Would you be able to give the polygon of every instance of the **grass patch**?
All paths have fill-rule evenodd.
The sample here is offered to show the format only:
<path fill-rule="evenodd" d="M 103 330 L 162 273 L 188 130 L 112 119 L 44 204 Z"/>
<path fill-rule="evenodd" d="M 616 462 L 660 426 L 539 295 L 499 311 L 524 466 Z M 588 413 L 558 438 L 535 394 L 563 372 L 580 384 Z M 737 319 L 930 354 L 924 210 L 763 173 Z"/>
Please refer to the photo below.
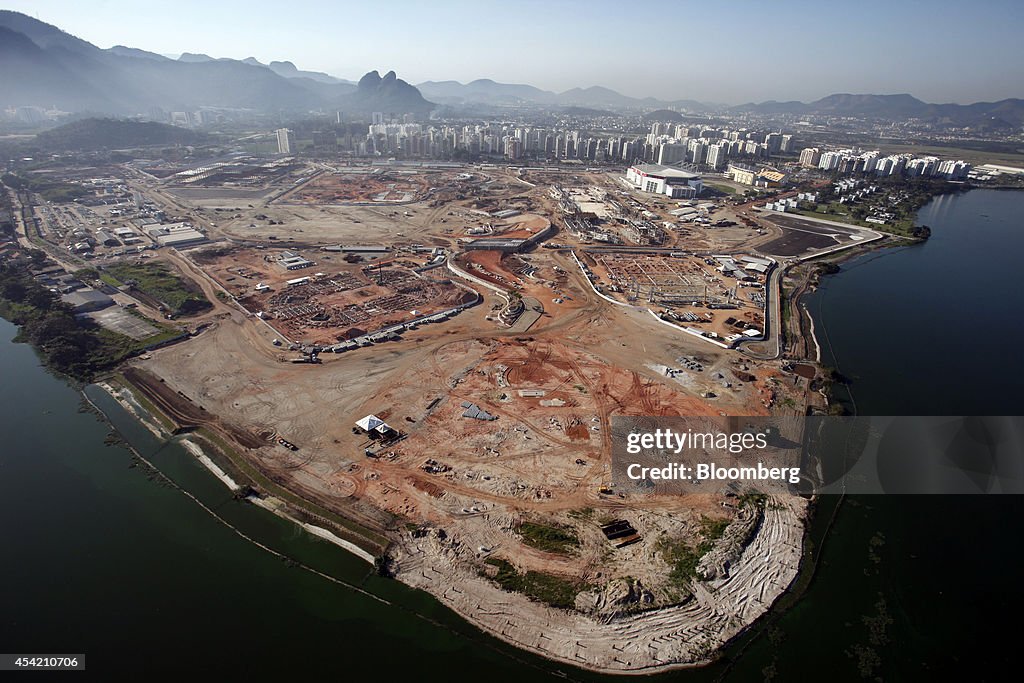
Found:
<path fill-rule="evenodd" d="M 669 575 L 669 579 L 672 585 L 679 588 L 688 587 L 696 575 L 697 566 L 702 557 L 712 549 L 714 542 L 721 538 L 730 522 L 726 519 L 715 519 L 703 516 L 700 523 L 701 542 L 694 547 L 685 540 L 663 537 L 657 542 L 656 547 L 662 558 L 671 568 Z"/>
<path fill-rule="evenodd" d="M 579 540 L 571 529 L 562 526 L 548 525 L 525 521 L 520 524 L 518 531 L 525 544 L 542 551 L 563 554 L 570 554 L 578 548 Z"/>
<path fill-rule="evenodd" d="M 701 522 L 701 533 L 705 543 L 712 543 L 722 537 L 730 522 L 728 519 L 715 519 L 704 516 Z"/>
<path fill-rule="evenodd" d="M 128 357 L 153 345 L 165 342 L 183 335 L 180 330 L 161 327 L 157 333 L 145 338 L 137 340 L 117 333 L 105 328 L 99 327 L 96 333 L 103 343 L 103 348 L 108 355 L 119 360 Z"/>
<path fill-rule="evenodd" d="M 703 185 L 716 191 L 723 194 L 731 195 L 736 194 L 737 190 L 734 188 L 727 185 L 723 185 L 705 182 Z"/>
<path fill-rule="evenodd" d="M 2 177 L 2 182 L 12 189 L 37 193 L 45 200 L 49 202 L 60 203 L 70 202 L 87 195 L 91 192 L 79 185 L 32 174 L 21 175 L 8 173 Z"/>
<path fill-rule="evenodd" d="M 703 554 L 690 546 L 687 542 L 680 540 L 673 540 L 666 537 L 659 540 L 656 547 L 662 558 L 671 568 L 669 575 L 669 579 L 672 585 L 679 587 L 687 587 L 696 575 L 696 567 Z"/>
<path fill-rule="evenodd" d="M 553 607 L 567 609 L 575 606 L 575 598 L 581 592 L 590 588 L 590 584 L 583 581 L 535 571 L 520 572 L 508 561 L 494 557 L 486 559 L 486 563 L 497 568 L 497 572 L 493 579 L 504 590 L 523 594 L 533 600 L 547 604 Z"/>
<path fill-rule="evenodd" d="M 827 207 L 819 204 L 819 210 L 815 211 L 804 209 L 797 209 L 793 213 L 815 218 L 858 226 L 908 237 L 918 237 L 914 233 L 914 218 L 905 218 L 888 222 L 884 224 L 879 224 L 857 219 L 848 213 L 830 213 L 829 211 L 841 209 Z M 835 204 L 836 208 L 844 205 Z"/>
<path fill-rule="evenodd" d="M 119 288 L 125 285 L 114 277 L 108 273 L 104 272 L 98 274 L 98 279 L 104 283 L 113 287 Z"/>
<path fill-rule="evenodd" d="M 138 264 L 122 263 L 108 265 L 100 276 L 103 281 L 114 286 L 124 286 L 137 289 L 144 294 L 162 303 L 175 315 L 192 315 L 211 308 L 211 304 L 194 283 L 174 273 L 166 266 L 159 263 L 150 262 Z M 117 279 L 113 282 L 108 281 L 110 277 Z"/>
<path fill-rule="evenodd" d="M 739 497 L 738 501 L 741 507 L 747 507 L 764 508 L 768 500 L 768 496 L 766 494 L 758 492 L 749 492 Z"/>

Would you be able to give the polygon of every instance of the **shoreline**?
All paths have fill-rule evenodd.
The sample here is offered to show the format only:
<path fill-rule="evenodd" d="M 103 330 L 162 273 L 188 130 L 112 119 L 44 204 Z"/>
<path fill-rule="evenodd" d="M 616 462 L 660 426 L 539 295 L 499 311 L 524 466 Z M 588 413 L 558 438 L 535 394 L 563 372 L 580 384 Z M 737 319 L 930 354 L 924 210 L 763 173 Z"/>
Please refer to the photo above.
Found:
<path fill-rule="evenodd" d="M 116 389 L 109 381 L 101 381 L 94 384 L 107 392 L 119 405 L 131 414 L 156 437 L 160 439 L 168 439 L 171 435 L 162 428 L 154 416 L 148 414 L 128 387 L 121 384 L 120 389 Z"/>
<path fill-rule="evenodd" d="M 432 595 L 463 621 L 516 648 L 551 661 L 566 664 L 582 670 L 611 675 L 643 675 L 704 666 L 717 661 L 728 644 L 757 626 L 799 579 L 808 527 L 806 501 L 795 500 L 772 509 L 773 524 L 764 523 L 744 549 L 726 578 L 699 582 L 692 598 L 684 604 L 619 616 L 608 623 L 581 612 L 561 610 L 531 600 L 521 593 L 508 592 L 463 567 L 456 567 L 450 549 L 423 547 L 435 541 L 431 536 L 417 544 L 406 537 L 397 543 L 392 559 L 399 567 L 393 577 L 405 585 Z M 246 500 L 304 529 L 308 533 L 336 545 L 374 566 L 378 558 L 325 529 L 304 521 L 289 513 L 286 502 L 274 496 L 250 497 Z M 234 481 L 206 456 L 217 469 L 211 469 L 197 453 L 205 454 L 201 446 L 184 437 L 178 441 L 229 488 Z M 779 546 L 774 535 L 783 534 L 787 541 Z M 511 607 L 496 622 L 503 605 Z M 560 644 L 556 648 L 550 640 L 557 636 Z M 719 599 L 722 594 L 731 596 L 731 601 Z M 780 551 L 788 558 L 779 562 Z M 130 411 L 139 420 L 139 411 Z"/>
<path fill-rule="evenodd" d="M 338 537 L 327 529 L 301 521 L 287 512 L 287 504 L 283 501 L 272 496 L 262 498 L 258 496 L 250 496 L 245 499 L 251 503 L 297 525 L 312 535 L 339 546 L 372 565 L 376 564 L 376 559 L 373 555 L 353 544 Z"/>
<path fill-rule="evenodd" d="M 238 484 L 208 457 L 200 445 L 186 437 L 176 440 L 188 451 L 208 470 L 213 474 L 233 492 L 240 490 L 242 487 Z"/>
<path fill-rule="evenodd" d="M 827 329 L 822 320 L 817 320 L 804 299 L 809 295 L 818 292 L 824 284 L 824 279 L 838 275 L 842 273 L 841 265 L 870 255 L 877 251 L 879 256 L 884 255 L 884 250 L 923 245 L 927 240 L 915 241 L 908 244 L 878 244 L 878 239 L 840 254 L 828 262 L 840 266 L 840 270 L 834 273 L 820 273 L 816 284 L 809 286 L 809 282 L 800 288 L 795 298 L 790 301 L 797 315 L 805 315 L 808 322 L 809 341 L 814 345 L 816 358 L 812 361 L 822 368 L 824 347 L 819 339 L 819 326 L 829 348 L 830 366 L 841 373 L 832 356 Z M 839 401 L 831 388 L 827 387 L 821 391 L 829 407 Z M 835 255 L 831 253 L 823 256 Z"/>
<path fill-rule="evenodd" d="M 825 278 L 833 277 L 842 273 L 841 269 L 833 274 L 823 273 L 819 276 L 819 283 L 812 288 L 803 287 L 795 299 L 791 302 L 793 306 L 804 311 L 808 319 L 812 342 L 817 350 L 818 358 L 816 362 L 820 366 L 822 362 L 822 348 L 816 330 L 819 326 L 827 341 L 828 333 L 823 321 L 816 319 L 810 307 L 802 300 L 808 295 L 816 292 L 822 287 Z M 885 256 L 884 250 L 904 247 L 925 245 L 928 240 L 917 240 L 907 244 L 877 244 L 876 240 L 856 246 L 865 248 L 851 249 L 829 262 L 839 265 L 864 257 L 874 252 L 879 252 L 877 256 Z M 915 211 L 913 219 L 914 225 L 918 224 L 918 215 L 923 208 L 943 196 L 959 196 L 975 190 L 1010 191 L 1024 192 L 1024 187 L 1016 186 L 983 187 L 974 185 L 961 187 L 952 192 L 944 192 L 932 195 L 929 200 Z M 830 362 L 838 372 L 842 372 L 829 350 Z M 850 400 L 854 401 L 852 389 L 847 385 L 846 391 Z M 834 395 L 830 390 L 827 397 L 831 404 L 834 400 Z M 812 261 L 814 257 L 809 257 L 803 262 Z M 828 256 L 832 253 L 828 253 L 821 256 Z"/>
<path fill-rule="evenodd" d="M 463 619 L 506 643 L 551 660 L 592 672 L 627 676 L 656 674 L 674 670 L 703 667 L 717 661 L 729 644 L 758 625 L 799 580 L 808 533 L 808 500 L 793 497 L 766 506 L 758 529 L 723 578 L 694 581 L 692 598 L 681 604 L 604 618 L 580 612 L 553 608 L 531 600 L 521 593 L 508 592 L 467 569 L 466 544 L 455 537 L 430 534 L 420 538 L 408 538 L 397 544 L 394 560 L 397 580 L 432 594 Z"/>
<path fill-rule="evenodd" d="M 119 404 L 156 436 L 166 442 L 179 444 L 233 493 L 240 491 L 243 487 L 236 482 L 208 456 L 200 444 L 187 436 L 175 439 L 168 438 L 169 435 L 155 427 L 143 414 L 147 411 L 139 406 L 137 410 L 133 402 L 120 395 L 123 391 L 134 400 L 134 395 L 130 388 L 123 386 L 119 393 L 108 382 L 99 382 L 95 384 L 106 392 Z M 327 529 L 303 521 L 288 513 L 286 502 L 268 494 L 264 499 L 257 496 L 246 496 L 247 501 L 297 525 L 312 535 L 338 546 L 373 565 L 377 561 L 374 556 L 356 545 L 337 536 Z M 82 392 L 87 401 L 103 416 L 104 420 L 114 428 L 108 416 L 86 395 Z M 159 471 L 153 464 L 138 454 L 137 450 L 125 439 L 126 443 L 133 453 L 153 469 Z"/>

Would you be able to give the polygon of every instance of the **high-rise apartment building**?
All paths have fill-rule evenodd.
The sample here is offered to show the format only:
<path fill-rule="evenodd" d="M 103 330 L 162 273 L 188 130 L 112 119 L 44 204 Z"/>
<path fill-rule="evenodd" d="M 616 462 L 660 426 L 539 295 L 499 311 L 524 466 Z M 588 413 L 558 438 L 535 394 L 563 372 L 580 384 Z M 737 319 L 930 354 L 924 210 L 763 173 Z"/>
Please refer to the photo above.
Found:
<path fill-rule="evenodd" d="M 819 149 L 815 147 L 806 148 L 801 151 L 799 158 L 800 165 L 804 167 L 816 167 L 819 163 L 821 154 Z"/>
<path fill-rule="evenodd" d="M 294 139 L 292 131 L 286 128 L 282 128 L 275 131 L 277 140 L 278 153 L 283 154 L 289 154 L 293 152 L 294 144 Z"/>

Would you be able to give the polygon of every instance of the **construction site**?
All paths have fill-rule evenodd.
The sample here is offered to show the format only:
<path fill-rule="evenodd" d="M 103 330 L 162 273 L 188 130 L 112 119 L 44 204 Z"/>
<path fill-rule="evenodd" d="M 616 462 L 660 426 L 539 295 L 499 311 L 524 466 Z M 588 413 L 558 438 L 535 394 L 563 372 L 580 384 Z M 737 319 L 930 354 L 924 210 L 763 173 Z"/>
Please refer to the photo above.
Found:
<path fill-rule="evenodd" d="M 416 272 L 428 262 L 426 258 L 404 253 L 401 258 L 391 256 L 368 264 L 344 261 L 339 252 L 311 254 L 313 261 L 292 251 L 220 249 L 193 256 L 243 307 L 278 331 L 283 339 L 311 346 L 329 346 L 348 340 L 381 334 L 388 328 L 426 320 L 440 314 L 446 317 L 479 298 L 473 290 L 454 283 L 444 275 L 444 270 Z"/>
<path fill-rule="evenodd" d="M 353 169 L 321 173 L 282 195 L 277 201 L 282 203 L 331 204 L 398 204 L 414 202 L 424 197 L 431 183 L 439 179 L 416 171 L 402 171 Z"/>
<path fill-rule="evenodd" d="M 564 177 L 566 214 L 550 189 L 559 174 L 483 169 L 362 169 L 356 174 L 322 170 L 245 208 L 230 199 L 186 201 L 142 185 L 157 204 L 187 216 L 209 233 L 210 242 L 172 257 L 200 285 L 214 306 L 202 335 L 132 361 L 124 381 L 179 430 L 209 430 L 217 439 L 203 446 L 233 478 L 303 519 L 304 501 L 315 506 L 317 523 L 376 556 L 390 575 L 429 592 L 490 634 L 545 656 L 604 672 L 643 672 L 701 663 L 770 607 L 797 575 L 807 504 L 786 495 L 769 500 L 722 487 L 684 496 L 618 489 L 611 476 L 611 416 L 750 415 L 803 414 L 814 378 L 730 348 L 736 339 L 764 334 L 765 287 L 776 262 L 735 246 L 755 233 L 747 228 L 673 228 L 664 224 L 673 203 L 652 204 L 615 186 L 605 173 Z M 667 244 L 602 247 L 574 234 L 568 219 L 608 225 L 626 242 L 636 230 L 655 224 Z M 701 230 L 700 249 L 676 247 L 688 230 Z"/>
<path fill-rule="evenodd" d="M 293 156 L 269 161 L 253 157 L 243 157 L 234 160 L 195 167 L 187 167 L 180 170 L 156 166 L 140 166 L 143 173 L 158 178 L 164 178 L 169 185 L 178 188 L 224 188 L 266 190 L 278 183 L 287 182 L 289 177 L 294 178 L 302 171 L 304 164 Z"/>
<path fill-rule="evenodd" d="M 610 415 L 768 414 L 765 392 L 790 392 L 778 372 L 737 363 L 726 351 L 687 348 L 668 327 L 639 334 L 645 323 L 625 310 L 602 314 L 599 302 L 579 290 L 584 306 L 524 338 L 480 333 L 479 311 L 438 326 L 414 330 L 387 355 L 360 348 L 311 372 L 278 363 L 234 330 L 243 320 L 223 322 L 198 341 L 155 353 L 138 370 L 164 379 L 166 396 L 200 408 L 199 415 L 225 415 L 233 434 L 249 435 L 239 448 L 266 476 L 309 499 L 368 524 L 379 510 L 373 530 L 390 539 L 389 568 L 399 579 L 431 591 L 454 609 L 499 636 L 529 648 L 559 632 L 558 658 L 592 668 L 627 671 L 701 659 L 703 653 L 731 637 L 746 618 L 761 614 L 795 574 L 804 512 L 799 500 L 746 509 L 726 490 L 693 496 L 656 496 L 619 492 L 610 481 Z M 678 554 L 705 542 L 723 549 L 726 572 L 708 565 L 706 577 L 672 574 Z M 620 630 L 649 625 L 674 633 L 652 651 L 642 642 L 618 663 L 611 642 L 623 647 Z M 356 424 L 370 414 L 401 432 L 397 440 L 373 440 Z M 789 556 L 763 553 L 778 535 L 789 538 Z M 230 368 L 216 365 L 227 353 L 235 359 Z M 714 402 L 700 397 L 710 387 L 718 392 Z M 729 375 L 729 389 L 716 377 Z"/>
<path fill-rule="evenodd" d="M 599 291 L 623 303 L 646 306 L 666 320 L 697 329 L 706 337 L 730 343 L 744 336 L 758 339 L 766 328 L 764 315 L 766 275 L 775 264 L 771 259 L 750 255 L 707 255 L 682 252 L 654 253 L 590 249 L 580 251 L 580 260 L 586 267 L 592 282 Z"/>
<path fill-rule="evenodd" d="M 802 256 L 822 250 L 851 244 L 864 239 L 870 232 L 854 226 L 847 227 L 833 223 L 826 224 L 772 211 L 762 213 L 762 218 L 770 222 L 779 228 L 783 234 L 758 247 L 764 253 L 785 256 Z"/>

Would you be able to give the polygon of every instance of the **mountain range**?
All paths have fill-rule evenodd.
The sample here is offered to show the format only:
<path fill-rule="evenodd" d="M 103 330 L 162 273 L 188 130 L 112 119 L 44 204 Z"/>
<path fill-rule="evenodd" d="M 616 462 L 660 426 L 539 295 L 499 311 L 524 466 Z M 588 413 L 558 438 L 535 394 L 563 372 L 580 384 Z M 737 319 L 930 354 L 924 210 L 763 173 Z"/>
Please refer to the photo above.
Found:
<path fill-rule="evenodd" d="M 594 86 L 587 88 L 576 88 L 559 93 L 543 90 L 527 84 L 508 84 L 496 82 L 490 79 L 479 79 L 465 84 L 455 81 L 428 81 L 417 84 L 417 88 L 427 97 L 439 103 L 450 105 L 481 104 L 498 106 L 529 105 L 598 107 L 609 107 L 619 109 L 647 109 L 666 106 L 700 112 L 708 111 L 708 106 L 693 100 L 662 101 L 654 98 L 633 98 L 601 86 Z"/>
<path fill-rule="evenodd" d="M 901 120 L 916 118 L 942 125 L 995 129 L 1013 129 L 1024 125 L 1024 99 L 1012 98 L 994 102 L 979 102 L 967 105 L 926 103 L 908 94 L 877 95 L 873 94 L 843 94 L 830 95 L 810 103 L 803 103 L 799 101 L 750 103 L 730 108 L 731 111 L 775 115 L 793 115 L 798 116 L 812 114 Z"/>
<path fill-rule="evenodd" d="M 177 59 L 124 45 L 103 49 L 26 15 L 6 10 L 0 12 L 0 106 L 34 105 L 108 114 L 138 114 L 157 108 L 171 111 L 194 110 L 201 107 L 250 109 L 267 112 L 306 112 L 316 109 L 364 114 L 371 112 L 426 114 L 442 104 L 452 111 L 479 105 L 491 107 L 557 107 L 577 114 L 584 108 L 623 111 L 675 110 L 695 114 L 723 111 L 722 107 L 707 105 L 691 99 L 669 101 L 630 97 L 604 87 L 576 88 L 558 93 L 523 84 L 506 84 L 483 78 L 465 84 L 455 81 L 427 81 L 412 87 L 391 71 L 382 76 L 373 70 L 355 83 L 320 72 L 302 70 L 286 60 L 264 64 L 251 57 L 239 60 L 184 52 Z M 908 95 L 834 94 L 809 103 L 768 101 L 725 108 L 728 112 L 780 116 L 828 115 L 902 120 L 915 117 L 942 126 L 970 126 L 981 129 L 1008 130 L 1024 125 L 1024 100 L 1015 99 L 969 104 L 930 104 Z"/>
<path fill-rule="evenodd" d="M 0 106 L 40 105 L 76 112 L 83 111 L 116 114 L 135 114 L 157 108 L 168 110 L 193 110 L 202 107 L 251 109 L 262 111 L 307 111 L 318 108 L 357 113 L 374 111 L 427 113 L 436 106 L 391 71 L 383 78 L 373 71 L 356 84 L 321 73 L 302 71 L 289 62 L 273 62 L 267 66 L 255 60 L 214 59 L 205 55 L 183 55 L 178 59 L 120 45 L 105 50 L 27 15 L 5 10 L 0 12 Z"/>

